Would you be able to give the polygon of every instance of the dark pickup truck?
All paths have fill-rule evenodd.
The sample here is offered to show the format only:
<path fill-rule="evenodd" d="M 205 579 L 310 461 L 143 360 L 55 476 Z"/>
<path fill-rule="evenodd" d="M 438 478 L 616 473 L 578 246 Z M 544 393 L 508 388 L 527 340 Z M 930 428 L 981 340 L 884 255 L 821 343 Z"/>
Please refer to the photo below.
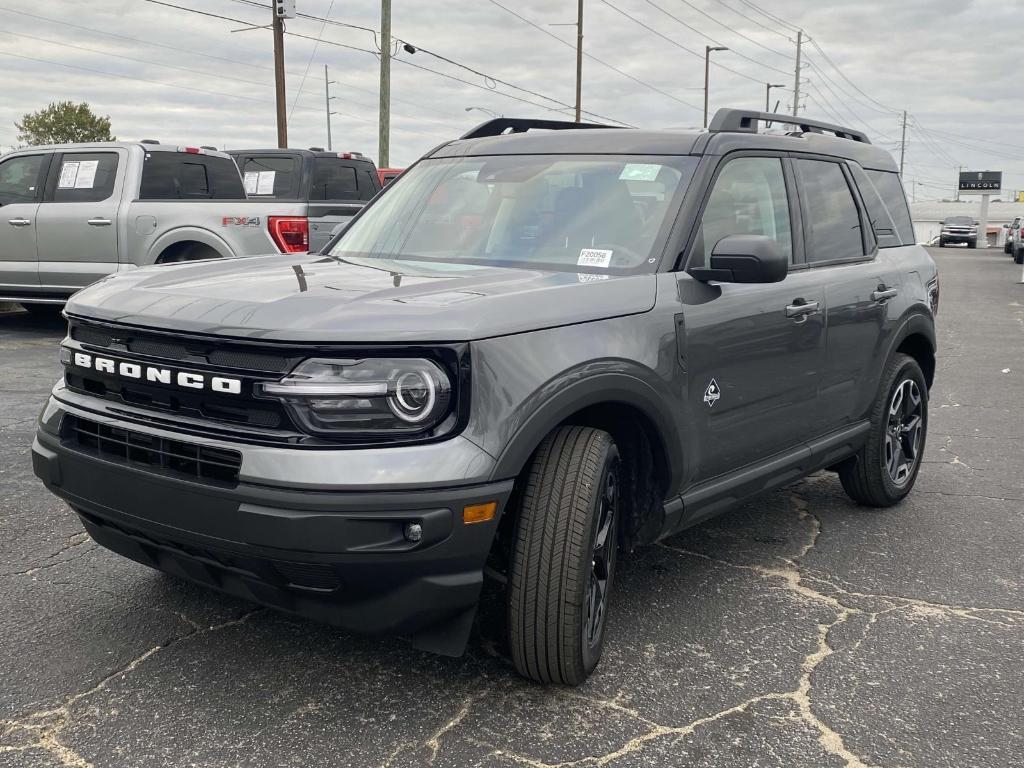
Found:
<path fill-rule="evenodd" d="M 381 182 L 374 163 L 359 152 L 334 153 L 315 148 L 307 150 L 290 149 L 236 150 L 230 151 L 241 173 L 247 197 L 255 200 L 268 199 L 305 204 L 308 236 L 308 251 L 316 253 L 381 190 Z"/>
<path fill-rule="evenodd" d="M 134 560 L 272 607 L 362 632 L 407 634 L 419 648 L 455 655 L 463 652 L 486 577 L 504 594 L 507 638 L 516 669 L 534 680 L 578 685 L 595 668 L 602 653 L 618 554 L 680 531 L 758 494 L 824 468 L 836 472 L 849 496 L 865 506 L 892 507 L 911 491 L 922 463 L 935 361 L 936 266 L 915 238 L 897 167 L 890 155 L 856 131 L 807 119 L 721 109 L 706 133 L 652 131 L 498 118 L 436 149 L 402 174 L 321 253 L 143 269 L 108 278 L 71 297 L 61 357 L 66 372 L 43 410 L 32 451 L 35 474 L 74 509 L 95 541 Z M 758 133 L 762 120 L 791 125 L 788 135 Z"/>

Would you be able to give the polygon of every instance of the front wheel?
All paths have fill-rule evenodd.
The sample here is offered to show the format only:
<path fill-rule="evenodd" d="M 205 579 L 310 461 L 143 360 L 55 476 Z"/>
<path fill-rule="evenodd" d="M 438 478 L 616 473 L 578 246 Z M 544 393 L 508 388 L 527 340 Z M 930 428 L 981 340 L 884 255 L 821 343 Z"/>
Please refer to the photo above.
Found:
<path fill-rule="evenodd" d="M 978 248 L 977 247 L 977 240 L 970 240 L 968 243 L 968 247 L 972 249 Z"/>
<path fill-rule="evenodd" d="M 1014 263 L 1019 264 L 1024 264 L 1024 248 L 1018 248 L 1014 251 Z"/>
<path fill-rule="evenodd" d="M 572 426 L 559 428 L 541 444 L 525 474 L 513 548 L 507 597 L 509 645 L 517 672 L 538 682 L 577 685 L 583 682 L 596 666 L 601 656 L 617 554 L 621 479 L 619 451 L 609 433 L 588 427 Z"/>
<path fill-rule="evenodd" d="M 877 507 L 889 507 L 901 501 L 912 489 L 919 470 L 927 432 L 927 384 L 919 364 L 911 357 L 897 352 L 885 367 L 879 392 L 870 415 L 871 425 L 866 443 L 857 454 L 841 463 L 837 469 L 843 487 L 849 497 L 860 504 Z"/>

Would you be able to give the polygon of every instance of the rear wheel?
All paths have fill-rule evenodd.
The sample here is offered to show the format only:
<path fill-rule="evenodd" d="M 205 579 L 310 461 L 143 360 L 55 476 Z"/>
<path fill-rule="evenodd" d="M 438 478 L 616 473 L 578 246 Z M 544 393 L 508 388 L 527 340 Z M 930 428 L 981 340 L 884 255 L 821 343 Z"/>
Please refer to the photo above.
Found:
<path fill-rule="evenodd" d="M 516 669 L 524 676 L 543 683 L 578 685 L 584 681 L 597 665 L 601 655 L 617 553 L 620 498 L 620 461 L 617 447 L 608 433 L 590 427 L 561 427 L 541 444 L 526 473 L 513 548 L 508 591 L 508 627 L 510 648 Z"/>
<path fill-rule="evenodd" d="M 904 498 L 912 488 L 919 470 L 927 432 L 927 384 L 919 364 L 912 357 L 897 353 L 888 363 L 883 374 L 881 386 L 871 413 L 871 426 L 866 443 L 856 455 L 841 463 L 837 468 L 844 489 L 850 498 L 861 504 L 878 507 L 892 506 Z"/>

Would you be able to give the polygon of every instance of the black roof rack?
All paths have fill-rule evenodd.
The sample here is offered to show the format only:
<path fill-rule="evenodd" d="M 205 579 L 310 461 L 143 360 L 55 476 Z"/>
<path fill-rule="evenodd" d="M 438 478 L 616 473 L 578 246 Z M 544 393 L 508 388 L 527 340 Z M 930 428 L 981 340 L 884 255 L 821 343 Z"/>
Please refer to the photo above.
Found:
<path fill-rule="evenodd" d="M 508 133 L 522 133 L 532 129 L 557 130 L 599 128 L 612 128 L 618 126 L 610 126 L 601 124 L 539 119 L 498 117 L 482 123 L 459 138 L 464 139 L 471 139 L 496 136 Z"/>
<path fill-rule="evenodd" d="M 715 114 L 709 127 L 709 132 L 740 132 L 757 133 L 759 122 L 775 122 L 798 126 L 802 132 L 821 133 L 826 131 L 832 133 L 838 138 L 851 140 L 867 144 L 871 143 L 866 134 L 860 131 L 825 122 L 780 114 L 728 108 L 720 108 Z"/>

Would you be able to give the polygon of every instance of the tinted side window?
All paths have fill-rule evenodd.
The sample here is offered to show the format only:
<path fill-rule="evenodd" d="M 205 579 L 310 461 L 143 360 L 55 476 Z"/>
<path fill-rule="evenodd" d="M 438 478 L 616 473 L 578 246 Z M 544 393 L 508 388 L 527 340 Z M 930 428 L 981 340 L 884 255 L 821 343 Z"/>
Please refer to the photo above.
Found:
<path fill-rule="evenodd" d="M 792 263 L 792 235 L 788 200 L 781 160 L 777 158 L 744 157 L 729 161 L 718 175 L 703 214 L 694 256 L 689 266 L 708 266 L 711 253 L 719 240 L 730 235 L 761 235 L 773 238 Z"/>
<path fill-rule="evenodd" d="M 316 157 L 313 163 L 313 176 L 309 198 L 311 200 L 359 199 L 355 168 L 338 159 L 322 157 Z"/>
<path fill-rule="evenodd" d="M 838 163 L 813 160 L 796 160 L 794 164 L 797 169 L 804 215 L 808 230 L 807 258 L 809 262 L 822 262 L 859 257 L 865 253 L 860 214 L 842 168 Z"/>
<path fill-rule="evenodd" d="M 56 186 L 52 186 L 52 202 L 98 202 L 110 198 L 113 193 L 118 163 L 118 154 L 111 152 L 66 154 L 61 155 L 60 165 L 50 174 L 57 173 Z"/>
<path fill-rule="evenodd" d="M 360 170 L 358 173 L 358 182 L 360 197 L 361 200 L 369 200 L 380 190 L 379 181 L 376 175 L 367 170 Z"/>
<path fill-rule="evenodd" d="M 850 164 L 850 168 L 861 197 L 866 207 L 871 226 L 879 248 L 897 247 L 903 244 L 892 217 L 876 188 L 862 168 L 855 164 Z"/>
<path fill-rule="evenodd" d="M 912 222 L 903 187 L 898 174 L 894 172 L 889 172 L 871 170 L 865 171 L 880 196 L 894 223 L 901 242 L 906 245 L 914 244 L 916 240 Z"/>
<path fill-rule="evenodd" d="M 301 161 L 299 157 L 288 155 L 238 155 L 236 159 L 243 178 L 246 195 L 282 199 L 298 199 L 298 193 L 300 165 Z"/>
<path fill-rule="evenodd" d="M 44 154 L 16 157 L 0 162 L 0 205 L 21 202 L 32 202 L 38 199 L 41 187 L 41 173 L 45 158 Z"/>
<path fill-rule="evenodd" d="M 149 152 L 146 156 L 140 187 L 140 199 L 148 200 L 161 199 L 244 199 L 245 195 L 237 168 L 232 160 L 226 158 L 171 152 Z"/>

